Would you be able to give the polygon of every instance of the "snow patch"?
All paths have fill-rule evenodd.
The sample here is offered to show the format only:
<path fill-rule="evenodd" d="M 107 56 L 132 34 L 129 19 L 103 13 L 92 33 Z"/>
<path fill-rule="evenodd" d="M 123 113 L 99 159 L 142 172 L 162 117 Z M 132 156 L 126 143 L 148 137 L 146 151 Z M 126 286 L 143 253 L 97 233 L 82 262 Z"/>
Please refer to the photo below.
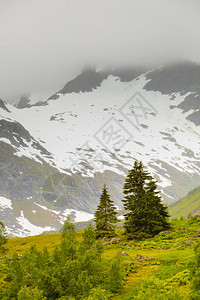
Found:
<path fill-rule="evenodd" d="M 79 211 L 71 209 L 65 209 L 62 213 L 62 215 L 66 216 L 67 218 L 67 216 L 74 215 L 74 221 L 77 222 L 81 222 L 88 221 L 94 218 L 94 215 L 83 211 Z M 60 221 L 63 222 L 63 220 Z"/>
<path fill-rule="evenodd" d="M 35 202 L 33 203 L 35 204 L 41 208 L 47 211 L 49 211 L 58 215 L 59 213 L 60 215 L 60 211 L 52 210 L 48 208 L 45 206 L 39 204 Z"/>
<path fill-rule="evenodd" d="M 61 211 L 53 210 L 50 209 L 45 206 L 39 204 L 35 202 L 33 203 L 35 204 L 41 208 L 45 210 L 53 213 L 59 215 L 60 219 L 60 223 L 63 224 L 66 219 L 67 216 L 73 216 L 73 221 L 76 222 L 81 222 L 91 220 L 94 216 L 94 215 L 83 211 L 79 211 L 72 209 L 65 209 L 62 213 Z"/>
<path fill-rule="evenodd" d="M 0 207 L 4 209 L 6 208 L 13 209 L 12 205 L 12 201 L 4 197 L 0 196 Z"/>
<path fill-rule="evenodd" d="M 8 144 L 12 146 L 13 146 L 9 139 L 5 138 L 0 138 L 0 142 L 3 142 Z"/>
<path fill-rule="evenodd" d="M 22 230 L 18 229 L 17 232 L 16 236 L 21 236 L 19 237 L 30 235 L 32 236 L 41 234 L 42 233 L 45 231 L 48 231 L 55 230 L 55 228 L 47 226 L 43 227 L 37 226 L 31 223 L 30 223 L 28 219 L 24 217 L 24 214 L 22 210 L 21 212 L 21 216 L 16 218 L 17 221 L 19 225 L 21 225 L 23 229 Z"/>

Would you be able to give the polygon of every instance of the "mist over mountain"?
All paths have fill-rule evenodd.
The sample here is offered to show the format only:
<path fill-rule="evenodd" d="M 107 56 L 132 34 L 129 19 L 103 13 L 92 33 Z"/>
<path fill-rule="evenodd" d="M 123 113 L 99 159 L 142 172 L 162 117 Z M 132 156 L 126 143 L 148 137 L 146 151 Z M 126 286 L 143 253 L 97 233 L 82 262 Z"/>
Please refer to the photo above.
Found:
<path fill-rule="evenodd" d="M 65 84 L 80 74 L 85 65 L 93 65 L 101 68 L 138 67 L 144 66 L 149 70 L 173 61 L 184 59 L 200 62 L 200 39 L 197 33 L 200 31 L 200 20 L 199 16 L 200 2 L 195 0 L 167 0 L 117 0 L 84 0 L 61 0 L 57 1 L 53 0 L 0 0 L 0 63 L 1 67 L 0 86 L 0 97 L 10 103 L 16 103 L 22 95 L 31 94 L 37 102 L 49 97 L 63 88 Z"/>

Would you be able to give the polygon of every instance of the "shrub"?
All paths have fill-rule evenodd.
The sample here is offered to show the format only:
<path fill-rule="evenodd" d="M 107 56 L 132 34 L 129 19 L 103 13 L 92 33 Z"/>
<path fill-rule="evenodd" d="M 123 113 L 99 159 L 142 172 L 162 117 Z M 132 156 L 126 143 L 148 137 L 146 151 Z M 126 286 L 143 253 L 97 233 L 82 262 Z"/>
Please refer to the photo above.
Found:
<path fill-rule="evenodd" d="M 23 288 L 19 291 L 17 299 L 20 300 L 45 300 L 48 298 L 44 297 L 43 298 L 43 294 L 42 291 L 41 291 L 36 288 L 32 289 L 28 287 L 25 287 Z"/>

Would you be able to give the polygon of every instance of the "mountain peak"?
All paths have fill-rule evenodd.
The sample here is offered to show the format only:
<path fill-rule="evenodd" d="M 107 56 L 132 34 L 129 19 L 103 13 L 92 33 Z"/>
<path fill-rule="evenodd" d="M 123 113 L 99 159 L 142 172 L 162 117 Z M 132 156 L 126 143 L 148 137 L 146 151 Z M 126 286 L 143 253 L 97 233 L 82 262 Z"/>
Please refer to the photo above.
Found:
<path fill-rule="evenodd" d="M 62 94 L 81 93 L 91 92 L 96 89 L 100 87 L 103 81 L 107 79 L 110 75 L 113 76 L 118 77 L 121 82 L 130 82 L 147 71 L 143 68 L 128 68 L 106 69 L 102 68 L 99 70 L 89 65 L 87 65 L 77 77 L 70 81 L 58 92 L 49 98 L 48 100 L 55 100 L 59 98 L 58 94 Z"/>

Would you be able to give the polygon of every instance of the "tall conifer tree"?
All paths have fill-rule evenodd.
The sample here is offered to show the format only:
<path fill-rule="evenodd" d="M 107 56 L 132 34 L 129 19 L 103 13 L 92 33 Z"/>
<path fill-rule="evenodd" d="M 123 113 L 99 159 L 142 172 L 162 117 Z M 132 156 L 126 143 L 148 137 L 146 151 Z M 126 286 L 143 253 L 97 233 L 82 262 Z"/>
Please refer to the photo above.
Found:
<path fill-rule="evenodd" d="M 161 198 L 158 191 L 156 191 L 157 187 L 156 182 L 153 178 L 148 171 L 144 170 L 142 162 L 135 161 L 133 168 L 129 171 L 125 182 L 123 191 L 125 196 L 123 201 L 124 203 L 124 207 L 127 211 L 125 218 L 125 225 L 124 225 L 126 234 L 131 237 L 144 237 L 153 236 L 160 232 L 160 231 L 168 229 L 170 226 L 168 220 L 169 214 L 168 216 L 167 207 L 161 202 Z"/>
<path fill-rule="evenodd" d="M 102 193 L 100 197 L 100 203 L 95 213 L 96 233 L 97 237 L 110 236 L 114 236 L 115 225 L 118 221 L 117 216 L 116 218 L 117 212 L 115 211 L 114 202 L 110 199 L 110 195 L 109 195 L 107 190 L 106 185 L 104 185 Z"/>

